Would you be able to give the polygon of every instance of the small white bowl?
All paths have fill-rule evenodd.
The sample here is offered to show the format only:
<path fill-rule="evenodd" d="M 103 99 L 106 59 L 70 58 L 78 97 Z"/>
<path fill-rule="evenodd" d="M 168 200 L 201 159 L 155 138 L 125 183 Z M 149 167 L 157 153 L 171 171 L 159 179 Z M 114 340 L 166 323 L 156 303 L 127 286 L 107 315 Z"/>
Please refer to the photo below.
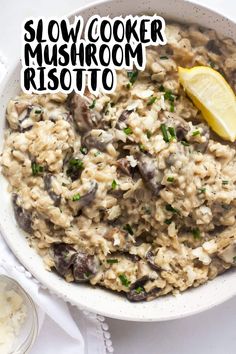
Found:
<path fill-rule="evenodd" d="M 34 303 L 31 298 L 20 285 L 17 281 L 9 277 L 4 275 L 0 275 L 0 287 L 2 283 L 6 284 L 6 290 L 13 290 L 22 297 L 24 305 L 26 306 L 26 318 L 20 329 L 19 333 L 16 337 L 13 343 L 13 348 L 12 346 L 11 354 L 23 354 L 29 353 L 29 351 L 32 347 L 34 343 L 38 333 L 38 320 L 36 308 Z"/>

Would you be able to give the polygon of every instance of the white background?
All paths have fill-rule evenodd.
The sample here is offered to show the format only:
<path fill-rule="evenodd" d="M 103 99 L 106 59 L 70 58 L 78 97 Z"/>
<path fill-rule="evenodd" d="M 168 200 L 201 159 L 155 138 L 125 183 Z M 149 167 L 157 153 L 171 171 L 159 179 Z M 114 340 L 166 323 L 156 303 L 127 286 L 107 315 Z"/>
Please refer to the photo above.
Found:
<path fill-rule="evenodd" d="M 108 320 L 116 354 L 127 354 L 131 353 L 136 354 L 236 354 L 236 297 L 226 303 L 206 312 L 189 318 L 167 322 L 157 323 L 134 323 L 115 320 Z M 29 0 L 0 0 L 0 53 L 5 54 L 8 60 L 8 64 L 12 65 L 15 59 L 20 56 L 20 28 L 21 22 L 25 17 L 36 16 L 54 16 L 67 14 L 88 3 L 92 0 L 41 0 L 37 1 Z M 224 14 L 236 20 L 236 4 L 235 0 L 196 0 L 194 1 L 215 9 Z M 54 333 L 54 337 L 48 336 L 49 330 L 53 324 L 48 320 L 31 354 L 51 354 L 40 352 L 40 345 L 41 341 L 54 341 L 60 333 Z M 59 353 L 62 354 L 71 354 L 69 353 Z"/>

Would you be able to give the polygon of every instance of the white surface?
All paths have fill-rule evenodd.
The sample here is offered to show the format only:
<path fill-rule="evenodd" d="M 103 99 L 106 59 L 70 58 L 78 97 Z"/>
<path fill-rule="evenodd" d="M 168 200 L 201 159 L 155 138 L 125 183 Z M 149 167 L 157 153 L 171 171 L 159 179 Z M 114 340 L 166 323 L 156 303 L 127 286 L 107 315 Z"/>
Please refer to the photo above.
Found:
<path fill-rule="evenodd" d="M 200 352 L 206 354 L 213 352 L 216 354 L 231 354 L 235 353 L 236 336 L 235 333 L 235 326 L 236 298 L 215 309 L 194 317 L 182 320 L 165 323 L 151 324 L 131 324 L 113 320 L 110 320 L 111 328 L 116 353 L 121 354 L 131 353 L 132 351 L 136 353 L 163 354 L 192 354 Z M 90 1 L 81 0 L 74 1 L 70 0 L 65 1 L 57 0 L 42 0 L 39 2 L 33 2 L 29 0 L 22 0 L 18 2 L 11 0 L 1 0 L 0 47 L 4 54 L 4 45 L 9 41 L 14 43 L 8 52 L 9 56 L 13 61 L 13 58 L 19 50 L 19 43 L 16 39 L 19 35 L 19 27 L 22 19 L 27 16 L 48 15 L 63 15 Z M 197 1 L 214 8 L 231 17 L 235 12 L 236 3 L 231 0 L 206 1 Z M 40 340 L 32 354 L 40 353 Z M 45 339 L 41 337 L 41 342 Z M 55 333 L 55 337 L 59 334 Z"/>

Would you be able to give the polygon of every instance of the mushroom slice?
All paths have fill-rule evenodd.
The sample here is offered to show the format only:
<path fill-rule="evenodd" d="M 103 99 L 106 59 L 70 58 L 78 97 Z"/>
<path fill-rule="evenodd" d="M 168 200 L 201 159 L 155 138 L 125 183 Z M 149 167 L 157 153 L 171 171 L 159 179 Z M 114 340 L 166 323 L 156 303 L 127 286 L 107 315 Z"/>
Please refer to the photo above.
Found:
<path fill-rule="evenodd" d="M 63 243 L 59 243 L 61 244 L 56 244 L 53 246 L 54 264 L 57 271 L 61 276 L 65 277 L 69 271 L 73 264 L 74 258 L 76 254 L 76 250 L 72 247 L 70 245 Z"/>
<path fill-rule="evenodd" d="M 52 181 L 53 175 L 49 173 L 44 176 L 44 187 L 45 189 L 48 193 L 50 197 L 53 201 L 55 206 L 58 207 L 60 204 L 61 200 L 61 196 L 55 193 L 52 188 Z"/>
<path fill-rule="evenodd" d="M 136 302 L 146 300 L 147 296 L 147 294 L 143 287 L 144 284 L 149 280 L 148 276 L 143 276 L 142 278 L 138 279 L 135 283 L 131 284 L 130 290 L 127 294 L 127 297 L 129 301 Z"/>
<path fill-rule="evenodd" d="M 91 182 L 91 187 L 88 192 L 84 195 L 80 197 L 80 199 L 76 202 L 79 204 L 77 204 L 79 208 L 80 209 L 87 206 L 92 203 L 96 196 L 96 193 L 98 188 L 98 184 L 94 181 Z"/>
<path fill-rule="evenodd" d="M 112 142 L 113 138 L 112 134 L 108 132 L 101 129 L 92 129 L 83 139 L 83 145 L 88 149 L 95 148 L 101 151 L 105 151 L 108 144 Z"/>
<path fill-rule="evenodd" d="M 29 211 L 24 209 L 19 205 L 18 204 L 18 198 L 19 198 L 17 194 L 13 194 L 12 200 L 15 218 L 17 222 L 21 229 L 22 229 L 26 232 L 30 233 L 33 231 L 32 228 L 32 215 Z"/>
<path fill-rule="evenodd" d="M 80 96 L 79 94 L 73 93 L 68 96 L 67 104 L 69 108 L 73 118 L 73 120 L 79 132 L 82 134 L 89 132 L 92 128 L 96 127 L 101 119 L 101 115 L 97 112 L 89 108 L 89 100 L 85 97 Z"/>
<path fill-rule="evenodd" d="M 73 261 L 73 274 L 75 281 L 81 282 L 82 281 L 87 281 L 92 277 L 98 272 L 100 267 L 100 263 L 98 257 L 94 255 L 90 255 L 84 252 L 78 252 L 74 258 Z"/>
<path fill-rule="evenodd" d="M 157 162 L 151 156 L 143 154 L 140 154 L 138 160 L 138 168 L 144 183 L 145 183 L 146 187 L 156 196 L 158 195 L 162 187 L 161 182 L 163 177 L 163 173 L 158 169 Z"/>

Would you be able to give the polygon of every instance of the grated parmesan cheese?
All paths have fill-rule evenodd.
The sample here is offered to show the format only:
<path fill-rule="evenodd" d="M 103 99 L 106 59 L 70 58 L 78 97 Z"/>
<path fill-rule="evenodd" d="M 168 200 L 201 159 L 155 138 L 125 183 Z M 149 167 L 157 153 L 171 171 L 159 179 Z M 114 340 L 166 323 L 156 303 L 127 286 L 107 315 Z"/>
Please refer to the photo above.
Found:
<path fill-rule="evenodd" d="M 0 354 L 7 354 L 11 352 L 15 338 L 20 333 L 20 329 L 26 318 L 26 305 L 25 305 L 22 297 L 18 294 L 17 294 L 15 290 L 8 290 L 6 283 L 1 283 L 0 286 Z"/>

